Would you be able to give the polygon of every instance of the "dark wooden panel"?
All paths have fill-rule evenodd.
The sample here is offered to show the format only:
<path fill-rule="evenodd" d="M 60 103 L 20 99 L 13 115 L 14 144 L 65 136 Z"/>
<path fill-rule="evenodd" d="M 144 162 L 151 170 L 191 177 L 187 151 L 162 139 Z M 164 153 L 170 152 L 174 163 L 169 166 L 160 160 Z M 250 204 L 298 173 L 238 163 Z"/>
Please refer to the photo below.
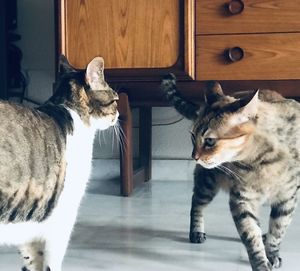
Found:
<path fill-rule="evenodd" d="M 257 80 L 241 80 L 237 81 L 233 80 L 219 80 L 223 87 L 226 93 L 230 94 L 236 91 L 244 90 L 263 89 L 269 89 L 278 91 L 285 97 L 298 99 L 300 96 L 300 80 L 275 80 L 271 81 Z M 141 83 L 129 82 L 125 85 L 127 86 L 126 91 L 130 100 L 130 104 L 132 107 L 149 106 L 167 106 L 169 105 L 162 92 L 159 88 L 159 82 L 147 82 Z M 195 102 L 203 100 L 203 92 L 206 82 L 207 81 L 182 81 L 177 83 L 178 88 L 184 97 Z"/>
<path fill-rule="evenodd" d="M 133 189 L 133 171 L 132 138 L 132 118 L 127 95 L 123 93 L 119 95 L 118 109 L 120 114 L 119 118 L 124 137 L 123 142 L 120 146 L 120 172 L 121 182 L 120 193 L 124 196 L 128 196 L 132 193 Z"/>
<path fill-rule="evenodd" d="M 6 1 L 0 1 L 0 45 L 1 43 L 0 50 L 0 98 L 5 100 L 8 96 L 7 85 L 7 39 L 6 18 Z"/>

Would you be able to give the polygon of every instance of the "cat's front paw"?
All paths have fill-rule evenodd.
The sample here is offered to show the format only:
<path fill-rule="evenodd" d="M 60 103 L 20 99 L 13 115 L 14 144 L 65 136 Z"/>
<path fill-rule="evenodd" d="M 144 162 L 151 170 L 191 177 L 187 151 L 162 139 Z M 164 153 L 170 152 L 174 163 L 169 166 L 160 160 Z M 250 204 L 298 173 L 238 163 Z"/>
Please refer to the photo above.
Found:
<path fill-rule="evenodd" d="M 262 239 L 265 246 L 267 238 L 267 233 L 266 233 L 262 235 Z"/>
<path fill-rule="evenodd" d="M 263 262 L 257 266 L 258 265 L 252 265 L 252 270 L 255 271 L 271 271 L 273 270 L 272 263 L 271 265 L 270 261 L 266 261 L 268 262 Z"/>
<path fill-rule="evenodd" d="M 278 256 L 271 256 L 273 257 L 268 257 L 269 260 L 272 265 L 272 267 L 277 269 L 281 267 L 282 265 L 282 258 Z"/>
<path fill-rule="evenodd" d="M 206 233 L 200 232 L 190 232 L 189 238 L 191 243 L 204 243 L 206 240 Z"/>

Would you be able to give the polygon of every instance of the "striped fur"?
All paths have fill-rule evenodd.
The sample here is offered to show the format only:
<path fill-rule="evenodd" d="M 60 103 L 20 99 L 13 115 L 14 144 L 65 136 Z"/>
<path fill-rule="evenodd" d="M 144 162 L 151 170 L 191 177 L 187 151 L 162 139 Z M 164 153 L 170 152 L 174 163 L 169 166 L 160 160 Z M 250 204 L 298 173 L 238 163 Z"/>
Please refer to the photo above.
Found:
<path fill-rule="evenodd" d="M 43 105 L 34 109 L 4 101 L 0 102 L 0 203 L 0 243 L 18 245 L 25 264 L 23 270 L 38 271 L 60 271 L 62 262 L 76 217 L 78 208 L 86 186 L 90 172 L 94 134 L 97 129 L 105 129 L 115 124 L 118 118 L 117 103 L 118 95 L 108 85 L 104 79 L 104 60 L 98 56 L 90 62 L 86 71 L 76 71 L 70 66 L 65 58 L 60 59 L 62 70 L 55 94 Z"/>
<path fill-rule="evenodd" d="M 189 102 L 182 98 L 181 94 L 177 91 L 176 82 L 176 77 L 172 74 L 168 74 L 168 75 L 164 77 L 161 84 L 161 88 L 170 104 L 172 104 L 178 112 L 188 119 L 192 120 L 196 119 L 199 113 L 198 112 L 199 106 L 193 103 Z"/>
<path fill-rule="evenodd" d="M 192 130 L 193 156 L 197 163 L 194 175 L 194 191 L 192 199 L 190 231 L 190 242 L 195 243 L 201 243 L 205 241 L 206 237 L 204 226 L 204 210 L 221 188 L 229 191 L 230 198 L 229 203 L 232 216 L 239 234 L 248 254 L 252 270 L 257 271 L 268 271 L 280 267 L 282 262 L 279 254 L 281 242 L 290 223 L 297 204 L 297 194 L 300 183 L 299 151 L 300 141 L 300 104 L 293 100 L 285 99 L 277 93 L 267 90 L 266 91 L 239 93 L 236 97 L 224 96 L 220 85 L 216 83 L 210 85 L 207 91 L 207 102 L 204 114 L 194 119 L 194 124 Z M 271 208 L 268 233 L 263 236 L 260 228 L 259 215 L 260 206 L 266 201 L 270 202 Z M 176 93 L 172 96 L 180 97 Z M 176 100 L 177 105 L 182 104 Z"/>

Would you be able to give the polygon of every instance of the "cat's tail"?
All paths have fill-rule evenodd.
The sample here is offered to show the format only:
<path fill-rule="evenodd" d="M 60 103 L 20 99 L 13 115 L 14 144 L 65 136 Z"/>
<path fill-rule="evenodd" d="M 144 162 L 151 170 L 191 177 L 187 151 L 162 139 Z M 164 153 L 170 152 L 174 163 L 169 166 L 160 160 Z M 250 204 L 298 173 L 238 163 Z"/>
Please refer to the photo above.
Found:
<path fill-rule="evenodd" d="M 163 77 L 160 88 L 164 92 L 165 96 L 170 104 L 174 106 L 177 111 L 182 115 L 188 119 L 193 120 L 197 118 L 199 114 L 199 105 L 197 105 L 184 99 L 178 91 L 177 89 L 176 82 L 176 78 L 174 74 L 171 73 Z"/>

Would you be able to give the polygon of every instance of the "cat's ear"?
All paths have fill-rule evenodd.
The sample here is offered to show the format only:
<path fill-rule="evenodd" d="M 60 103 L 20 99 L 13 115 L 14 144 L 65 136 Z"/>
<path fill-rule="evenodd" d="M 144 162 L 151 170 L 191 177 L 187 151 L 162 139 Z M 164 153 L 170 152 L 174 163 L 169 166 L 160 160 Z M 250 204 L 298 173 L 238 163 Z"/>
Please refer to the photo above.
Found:
<path fill-rule="evenodd" d="M 233 115 L 231 120 L 231 124 L 236 125 L 238 125 L 247 122 L 252 119 L 255 119 L 256 115 L 257 116 L 259 100 L 259 90 L 257 90 L 254 95 L 255 96 L 250 97 L 250 98 L 238 101 L 242 107 L 235 113 Z"/>
<path fill-rule="evenodd" d="M 60 55 L 59 58 L 59 75 L 63 75 L 63 74 L 72 72 L 76 72 L 76 69 L 71 66 L 67 59 L 64 55 Z"/>
<path fill-rule="evenodd" d="M 208 105 L 212 105 L 213 104 L 222 98 L 224 95 L 222 88 L 220 84 L 221 83 L 219 83 L 215 81 L 210 81 L 206 84 L 205 95 L 205 100 Z"/>
<path fill-rule="evenodd" d="M 86 80 L 87 82 L 90 86 L 92 90 L 100 90 L 106 85 L 104 75 L 104 59 L 101 57 L 95 57 L 88 65 L 86 71 Z"/>
<path fill-rule="evenodd" d="M 259 96 L 259 90 L 257 90 L 252 98 L 242 109 L 242 113 L 248 117 L 249 118 L 254 118 L 257 114 L 258 110 Z"/>

